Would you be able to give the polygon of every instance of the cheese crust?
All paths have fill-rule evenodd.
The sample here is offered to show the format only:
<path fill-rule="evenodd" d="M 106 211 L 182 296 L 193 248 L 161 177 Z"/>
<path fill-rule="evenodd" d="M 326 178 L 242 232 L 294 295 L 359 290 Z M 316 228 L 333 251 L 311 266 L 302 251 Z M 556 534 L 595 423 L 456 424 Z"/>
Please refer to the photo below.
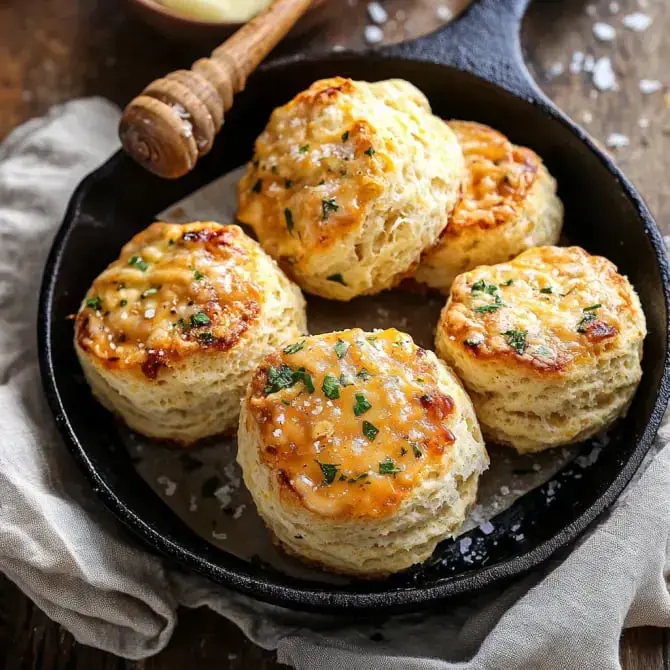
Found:
<path fill-rule="evenodd" d="M 537 154 L 530 149 L 514 145 L 502 133 L 482 124 L 465 121 L 449 121 L 448 125 L 457 137 L 464 154 L 467 170 L 462 196 L 450 217 L 449 222 L 438 243 L 425 253 L 415 275 L 417 281 L 447 294 L 456 276 L 479 265 L 505 262 L 531 247 L 556 244 L 559 239 L 563 221 L 563 206 L 556 194 L 556 184 Z"/>
<path fill-rule="evenodd" d="M 591 255 L 578 247 L 540 247 L 526 251 L 512 262 L 480 267 L 457 277 L 437 328 L 436 341 L 437 354 L 453 366 L 469 390 L 484 431 L 491 438 L 526 452 L 582 440 L 606 427 L 626 409 L 641 377 L 642 344 L 646 333 L 645 320 L 636 291 L 609 260 Z"/>
<path fill-rule="evenodd" d="M 238 186 L 238 219 L 252 227 L 265 250 L 306 290 L 327 298 L 344 300 L 390 288 L 412 271 L 423 251 L 436 243 L 458 198 L 465 171 L 463 156 L 453 132 L 431 112 L 425 96 L 409 83 L 398 80 L 369 83 L 338 77 L 317 82 L 272 114 L 270 122 L 256 142 L 254 158 Z"/>
<path fill-rule="evenodd" d="M 285 549 L 335 571 L 366 575 L 387 574 L 426 559 L 439 540 L 452 534 L 459 527 L 476 491 L 476 479 L 489 463 L 470 401 L 453 374 L 431 353 L 416 346 L 408 335 L 392 330 L 369 333 L 356 329 L 306 338 L 268 356 L 257 369 L 244 401 L 240 422 L 238 458 L 247 484 L 261 515 Z"/>
<path fill-rule="evenodd" d="M 96 278 L 82 303 L 75 322 L 75 346 L 90 384 L 104 405 L 121 416 L 133 428 L 147 435 L 187 442 L 231 429 L 238 417 L 237 403 L 256 363 L 279 342 L 290 339 L 305 331 L 304 301 L 298 289 L 290 283 L 263 250 L 237 226 L 224 226 L 207 221 L 180 225 L 157 222 L 134 237 L 122 250 L 119 258 Z M 213 410 L 219 391 L 222 397 L 220 409 Z M 212 412 L 199 428 L 202 411 Z"/>

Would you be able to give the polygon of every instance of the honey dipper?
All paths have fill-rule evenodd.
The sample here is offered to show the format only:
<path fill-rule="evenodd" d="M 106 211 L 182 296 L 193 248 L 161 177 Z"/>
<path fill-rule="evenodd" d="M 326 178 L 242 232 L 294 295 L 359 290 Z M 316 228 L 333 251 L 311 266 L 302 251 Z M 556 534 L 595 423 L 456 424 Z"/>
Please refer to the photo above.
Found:
<path fill-rule="evenodd" d="M 164 178 L 177 178 L 191 172 L 199 157 L 209 152 L 224 120 L 225 113 L 232 107 L 234 96 L 244 89 L 248 77 L 312 4 L 312 0 L 275 0 L 272 4 L 213 51 L 210 57 L 197 60 L 189 70 L 178 70 L 152 82 L 124 110 L 119 127 L 119 135 L 125 151 L 145 168 Z"/>

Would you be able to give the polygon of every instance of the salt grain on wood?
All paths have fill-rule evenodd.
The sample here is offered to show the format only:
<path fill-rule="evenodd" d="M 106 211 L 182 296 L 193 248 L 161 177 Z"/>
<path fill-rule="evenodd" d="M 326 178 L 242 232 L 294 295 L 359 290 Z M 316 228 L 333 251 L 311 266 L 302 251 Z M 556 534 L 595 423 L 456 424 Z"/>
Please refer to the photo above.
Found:
<path fill-rule="evenodd" d="M 612 67 L 611 61 L 609 57 L 602 57 L 596 61 L 593 70 L 592 80 L 594 85 L 598 90 L 602 91 L 617 90 L 618 86 L 615 74 Z"/>
<path fill-rule="evenodd" d="M 600 41 L 611 41 L 615 39 L 616 35 L 616 31 L 614 27 L 606 23 L 602 22 L 595 22 L 592 28 L 594 36 Z"/>
<path fill-rule="evenodd" d="M 634 12 L 634 13 L 627 15 L 623 18 L 623 25 L 627 28 L 636 32 L 642 32 L 648 29 L 652 22 L 651 17 L 641 12 Z"/>
<path fill-rule="evenodd" d="M 625 147 L 629 145 L 629 139 L 626 135 L 619 133 L 614 132 L 610 134 L 607 138 L 606 143 L 608 147 L 615 149 Z"/>
<path fill-rule="evenodd" d="M 642 79 L 639 83 L 639 89 L 643 94 L 648 95 L 659 91 L 662 87 L 662 83 L 658 80 L 646 79 Z"/>
<path fill-rule="evenodd" d="M 366 42 L 370 44 L 375 44 L 380 43 L 383 39 L 384 35 L 382 30 L 379 26 L 373 25 L 369 25 L 365 27 L 364 34 Z"/>

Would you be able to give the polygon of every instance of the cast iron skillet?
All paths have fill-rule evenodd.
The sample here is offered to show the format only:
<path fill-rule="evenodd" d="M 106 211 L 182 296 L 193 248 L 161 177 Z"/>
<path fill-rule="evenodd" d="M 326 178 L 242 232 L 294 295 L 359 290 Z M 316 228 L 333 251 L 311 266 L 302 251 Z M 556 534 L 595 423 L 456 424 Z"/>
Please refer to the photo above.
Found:
<path fill-rule="evenodd" d="M 213 152 L 199 162 L 195 172 L 173 183 L 151 176 L 120 152 L 82 182 L 74 195 L 47 262 L 39 307 L 40 363 L 46 391 L 62 436 L 105 504 L 145 542 L 183 566 L 255 598 L 290 607 L 324 611 L 417 608 L 455 594 L 466 593 L 528 570 L 571 542 L 616 499 L 635 472 L 652 443 L 669 396 L 668 331 L 668 264 L 660 234 L 647 208 L 629 181 L 589 138 L 546 99 L 532 81 L 521 59 L 518 28 L 528 0 L 479 0 L 456 22 L 425 38 L 372 53 L 290 58 L 269 64 L 252 77 L 245 92 L 239 96 Z M 428 565 L 379 583 L 357 582 L 345 587 L 304 581 L 262 569 L 213 547 L 182 523 L 139 477 L 120 442 L 114 420 L 89 396 L 72 348 L 72 323 L 66 316 L 77 311 L 83 293 L 97 274 L 116 257 L 123 243 L 153 220 L 154 214 L 250 158 L 254 138 L 260 133 L 272 109 L 318 79 L 338 74 L 368 81 L 400 76 L 426 92 L 437 115 L 481 121 L 539 152 L 557 179 L 566 209 L 566 232 L 571 241 L 612 260 L 631 280 L 641 296 L 650 331 L 645 343 L 643 380 L 629 412 L 594 465 L 579 470 L 580 479 L 573 476 L 579 466 L 571 463 L 548 484 L 528 493 L 494 520 L 495 532 L 487 536 L 477 529 L 470 533 L 479 558 L 467 564 L 454 542 L 444 542 Z M 518 523 L 523 527 L 522 539 L 512 537 Z"/>

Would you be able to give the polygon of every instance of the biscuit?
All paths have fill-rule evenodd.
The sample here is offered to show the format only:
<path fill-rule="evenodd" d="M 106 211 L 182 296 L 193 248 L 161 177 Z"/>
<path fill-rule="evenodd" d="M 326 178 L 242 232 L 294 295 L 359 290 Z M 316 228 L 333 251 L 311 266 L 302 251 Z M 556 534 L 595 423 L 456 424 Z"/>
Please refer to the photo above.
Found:
<path fill-rule="evenodd" d="M 300 290 L 286 278 L 270 257 L 238 227 L 196 222 L 183 225 L 154 223 L 124 246 L 118 259 L 96 278 L 82 303 L 75 322 L 75 348 L 86 377 L 96 397 L 108 409 L 122 418 L 130 428 L 147 436 L 175 441 L 187 445 L 204 437 L 233 430 L 238 422 L 240 400 L 253 371 L 263 356 L 285 342 L 291 341 L 306 331 L 305 303 Z"/>
<path fill-rule="evenodd" d="M 436 346 L 437 354 L 453 367 L 469 392 L 486 438 L 511 446 L 521 452 L 533 452 L 584 440 L 604 429 L 625 412 L 641 379 L 641 359 L 646 327 L 640 301 L 632 286 L 605 257 L 592 256 L 579 247 L 540 247 L 526 251 L 509 263 L 481 267 L 457 277 L 437 327 Z"/>
<path fill-rule="evenodd" d="M 436 246 L 425 253 L 415 274 L 415 280 L 447 294 L 455 277 L 479 265 L 500 263 L 509 260 L 530 247 L 557 244 L 563 224 L 563 206 L 556 194 L 556 183 L 537 154 L 527 148 L 513 145 L 504 135 L 489 127 L 478 123 L 451 120 L 448 124 L 460 142 L 467 166 L 467 174 L 461 199 L 452 213 L 447 226 Z"/>
<path fill-rule="evenodd" d="M 439 119 L 431 114 L 427 98 L 410 83 L 399 80 L 370 83 L 338 77 L 317 82 L 273 113 L 267 126 L 256 142 L 254 157 L 238 186 L 238 220 L 251 226 L 263 247 L 303 289 L 326 298 L 345 300 L 390 288 L 413 271 L 423 251 L 436 243 L 457 201 L 466 170 L 463 155 L 454 133 Z"/>
<path fill-rule="evenodd" d="M 428 559 L 438 542 L 457 533 L 475 499 L 479 475 L 488 465 L 488 458 L 471 402 L 456 377 L 433 353 L 417 347 L 409 336 L 394 329 L 369 333 L 356 329 L 305 338 L 268 356 L 257 370 L 242 403 L 237 454 L 247 486 L 264 521 L 286 551 L 334 572 L 373 578 L 396 572 Z"/>

